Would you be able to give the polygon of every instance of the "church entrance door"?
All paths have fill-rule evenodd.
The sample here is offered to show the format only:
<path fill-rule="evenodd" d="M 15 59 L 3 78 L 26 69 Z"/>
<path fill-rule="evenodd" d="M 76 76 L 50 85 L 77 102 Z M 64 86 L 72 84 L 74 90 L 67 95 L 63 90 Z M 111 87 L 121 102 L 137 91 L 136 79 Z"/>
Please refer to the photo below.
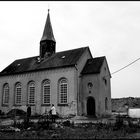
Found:
<path fill-rule="evenodd" d="M 87 102 L 87 115 L 90 116 L 95 116 L 95 99 L 92 97 L 88 97 Z"/>

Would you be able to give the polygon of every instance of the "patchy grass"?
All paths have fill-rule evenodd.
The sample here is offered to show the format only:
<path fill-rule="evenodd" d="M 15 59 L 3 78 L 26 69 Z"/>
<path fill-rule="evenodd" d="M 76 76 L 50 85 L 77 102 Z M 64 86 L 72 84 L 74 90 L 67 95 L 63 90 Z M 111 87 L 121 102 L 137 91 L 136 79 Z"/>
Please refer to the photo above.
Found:
<path fill-rule="evenodd" d="M 61 123 L 52 124 L 51 122 L 45 122 L 47 121 L 42 122 L 34 123 L 33 122 L 29 124 L 28 128 L 25 128 L 24 126 L 24 122 L 20 124 L 20 123 L 16 125 L 16 127 L 20 128 L 21 131 L 19 132 L 0 132 L 0 139 L 107 139 L 132 138 L 132 135 L 136 133 L 140 133 L 140 125 L 136 124 L 132 124 L 131 121 L 130 121 L 128 125 L 124 125 L 122 119 L 120 118 L 118 118 L 115 124 L 110 124 L 96 123 L 98 124 L 88 123 L 75 125 L 72 123 L 65 122 Z M 130 136 L 131 134 L 131 138 Z"/>

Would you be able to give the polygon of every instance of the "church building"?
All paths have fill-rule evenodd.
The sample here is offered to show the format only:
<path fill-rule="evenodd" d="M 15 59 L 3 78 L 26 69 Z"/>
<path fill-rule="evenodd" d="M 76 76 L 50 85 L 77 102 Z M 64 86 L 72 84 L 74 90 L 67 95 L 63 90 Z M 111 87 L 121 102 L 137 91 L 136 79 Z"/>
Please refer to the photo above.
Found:
<path fill-rule="evenodd" d="M 83 47 L 60 52 L 56 52 L 56 41 L 54 36 L 52 27 L 50 19 L 49 9 L 46 21 L 44 31 L 42 37 L 40 41 L 40 49 L 39 56 L 30 57 L 16 60 L 9 65 L 3 70 L 0 73 L 0 110 L 6 113 L 14 107 L 15 108 L 21 109 L 28 105 L 31 106 L 32 115 L 37 113 L 38 114 L 43 114 L 47 110 L 48 112 L 53 103 L 58 113 L 62 115 L 70 115 L 68 114 L 78 115 L 93 116 L 100 117 L 106 115 L 111 114 L 111 81 L 110 83 L 111 76 L 108 65 L 107 60 L 105 56 L 97 57 L 93 58 L 89 47 L 87 46 Z"/>

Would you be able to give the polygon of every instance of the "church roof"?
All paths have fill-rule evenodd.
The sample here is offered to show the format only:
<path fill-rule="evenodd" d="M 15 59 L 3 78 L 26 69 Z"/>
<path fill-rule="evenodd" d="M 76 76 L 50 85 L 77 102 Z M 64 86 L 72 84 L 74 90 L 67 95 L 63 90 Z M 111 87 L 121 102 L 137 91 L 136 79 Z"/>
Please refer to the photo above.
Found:
<path fill-rule="evenodd" d="M 81 73 L 82 74 L 93 74 L 100 73 L 100 70 L 104 60 L 105 60 L 105 56 L 101 56 L 103 57 L 97 57 L 89 59 L 87 61 Z"/>
<path fill-rule="evenodd" d="M 49 9 L 48 11 L 47 20 L 46 21 L 43 34 L 41 40 L 42 41 L 47 40 L 51 40 L 55 42 L 56 42 L 53 34 L 53 31 L 50 19 Z"/>
<path fill-rule="evenodd" d="M 38 71 L 48 69 L 52 69 L 56 68 L 67 67 L 74 66 L 85 51 L 87 49 L 89 49 L 89 47 L 81 47 L 83 48 L 79 48 L 65 51 L 61 52 L 58 52 L 48 57 L 41 61 L 40 60 L 39 56 L 32 57 L 21 59 L 16 60 L 8 66 L 2 71 L 0 73 L 1 77 L 3 75 L 8 75 L 21 73 L 34 71 Z"/>

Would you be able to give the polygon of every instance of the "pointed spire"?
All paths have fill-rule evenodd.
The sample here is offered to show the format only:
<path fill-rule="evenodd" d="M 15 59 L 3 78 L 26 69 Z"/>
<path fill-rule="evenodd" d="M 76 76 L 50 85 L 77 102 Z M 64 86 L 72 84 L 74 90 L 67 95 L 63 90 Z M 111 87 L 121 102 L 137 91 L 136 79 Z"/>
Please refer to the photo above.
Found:
<path fill-rule="evenodd" d="M 48 12 L 47 19 L 45 25 L 44 31 L 40 42 L 40 57 L 43 58 L 47 58 L 47 57 L 52 55 L 53 53 L 54 55 L 56 48 L 55 50 L 56 43 L 53 33 L 52 26 L 50 21 L 50 17 L 49 10 L 48 8 Z"/>
<path fill-rule="evenodd" d="M 50 19 L 50 14 L 49 13 L 50 9 L 48 9 L 48 13 L 46 22 L 43 34 L 41 40 L 42 41 L 46 40 L 50 40 L 56 42 L 53 34 L 53 31 Z"/>

